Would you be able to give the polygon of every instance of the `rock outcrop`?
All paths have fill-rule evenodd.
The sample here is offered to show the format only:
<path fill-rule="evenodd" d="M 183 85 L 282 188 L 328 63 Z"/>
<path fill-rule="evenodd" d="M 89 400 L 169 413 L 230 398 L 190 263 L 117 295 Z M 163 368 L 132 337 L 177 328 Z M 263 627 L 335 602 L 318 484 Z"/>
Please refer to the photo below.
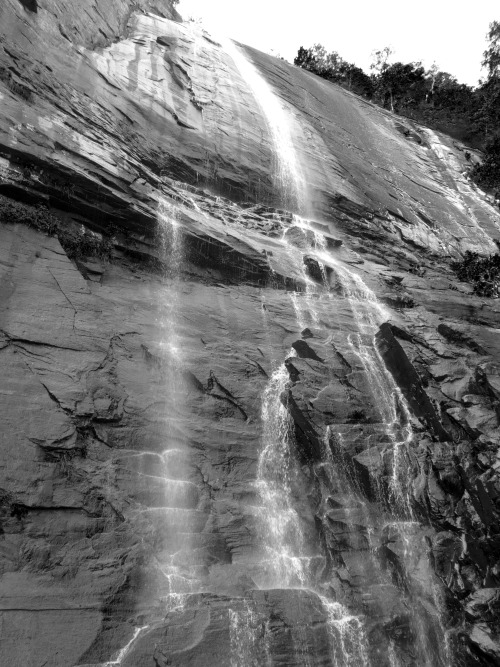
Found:
<path fill-rule="evenodd" d="M 495 251 L 500 231 L 499 211 L 465 177 L 464 147 L 444 136 L 401 119 L 309 73 L 249 48 L 240 47 L 274 91 L 287 114 L 307 200 L 300 210 L 288 211 L 276 181 L 272 134 L 266 116 L 224 44 L 195 24 L 183 23 L 169 0 L 68 2 L 5 0 L 0 11 L 0 344 L 2 379 L 0 394 L 0 570 L 2 654 L 7 665 L 28 667 L 118 664 L 131 667 L 167 665 L 361 665 L 368 654 L 371 665 L 494 665 L 499 661 L 500 376 L 498 300 L 479 297 L 450 270 L 450 261 L 469 249 L 485 254 Z M 287 381 L 278 399 L 288 416 L 293 459 L 287 484 L 301 530 L 310 581 L 300 588 L 262 586 L 269 558 L 262 532 L 263 499 L 258 485 L 266 421 L 262 399 L 277 368 L 284 367 Z M 110 242 L 111 258 L 67 255 L 59 240 L 27 225 L 1 222 L 6 199 L 47 206 L 68 234 L 84 228 Z"/>

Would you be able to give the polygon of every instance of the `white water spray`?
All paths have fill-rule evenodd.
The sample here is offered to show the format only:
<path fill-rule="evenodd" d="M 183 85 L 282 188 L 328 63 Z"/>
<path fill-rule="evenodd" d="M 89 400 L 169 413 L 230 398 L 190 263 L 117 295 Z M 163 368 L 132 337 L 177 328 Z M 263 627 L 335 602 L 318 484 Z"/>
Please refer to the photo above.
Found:
<path fill-rule="evenodd" d="M 260 522 L 266 555 L 263 574 L 258 582 L 261 587 L 300 588 L 305 587 L 307 580 L 307 566 L 309 561 L 304 552 L 304 542 L 299 518 L 293 504 L 291 488 L 292 478 L 295 473 L 295 463 L 292 450 L 293 440 L 293 424 L 287 408 L 282 402 L 289 383 L 289 375 L 284 363 L 283 364 L 274 371 L 265 390 L 262 403 L 263 445 L 258 464 L 256 484 L 262 503 Z M 290 356 L 296 353 L 292 350 Z"/>
<path fill-rule="evenodd" d="M 158 236 L 160 256 L 165 268 L 164 274 L 165 292 L 159 323 L 163 331 L 161 344 L 163 371 L 168 384 L 165 414 L 165 450 L 161 455 L 161 477 L 165 491 L 164 506 L 146 509 L 154 521 L 158 521 L 165 536 L 165 548 L 158 556 L 158 567 L 164 577 L 164 588 L 161 592 L 165 612 L 179 611 L 183 609 L 189 595 L 202 589 L 192 549 L 193 524 L 197 517 L 198 489 L 189 478 L 188 448 L 183 444 L 183 424 L 186 420 L 185 407 L 186 389 L 180 371 L 183 364 L 181 326 L 181 274 L 184 257 L 182 230 L 178 219 L 179 210 L 174 202 L 163 198 L 158 207 Z"/>
<path fill-rule="evenodd" d="M 226 51 L 232 58 L 246 84 L 249 86 L 257 103 L 263 112 L 270 131 L 276 163 L 273 171 L 275 180 L 276 190 L 280 193 L 283 207 L 289 210 L 301 211 L 305 208 L 306 190 L 303 175 L 299 166 L 293 140 L 290 111 L 285 110 L 283 103 L 260 73 L 250 61 L 242 49 L 231 40 L 224 40 L 224 47 Z"/>

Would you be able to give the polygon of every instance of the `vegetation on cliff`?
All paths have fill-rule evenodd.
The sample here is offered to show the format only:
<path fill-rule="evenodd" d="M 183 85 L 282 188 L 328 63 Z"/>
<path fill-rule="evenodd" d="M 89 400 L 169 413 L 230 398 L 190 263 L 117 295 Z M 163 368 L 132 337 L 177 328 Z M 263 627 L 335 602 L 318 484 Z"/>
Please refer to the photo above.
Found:
<path fill-rule="evenodd" d="M 456 272 L 459 279 L 471 283 L 474 288 L 474 292 L 480 296 L 499 298 L 500 294 L 500 254 L 495 254 L 485 258 L 481 257 L 476 253 L 467 251 L 463 259 L 452 263 L 452 267 Z"/>
<path fill-rule="evenodd" d="M 106 260 L 110 258 L 113 246 L 111 239 L 102 236 L 87 229 L 82 225 L 77 226 L 63 225 L 62 221 L 51 213 L 47 207 L 41 204 L 33 206 L 12 200 L 0 194 L 0 222 L 14 224 L 24 224 L 50 236 L 56 236 L 70 259 L 96 257 Z"/>
<path fill-rule="evenodd" d="M 436 64 L 426 71 L 421 62 L 390 62 L 393 51 L 388 47 L 375 52 L 370 75 L 355 65 L 346 61 L 336 52 L 328 53 L 322 45 L 316 44 L 308 49 L 301 46 L 293 63 L 326 79 L 337 83 L 385 108 L 434 127 L 484 150 L 483 164 L 471 167 L 470 175 L 475 182 L 500 196 L 500 22 L 494 21 L 490 26 L 487 34 L 488 46 L 483 55 L 482 65 L 487 70 L 487 78 L 475 88 L 458 82 L 451 74 L 439 70 Z"/>

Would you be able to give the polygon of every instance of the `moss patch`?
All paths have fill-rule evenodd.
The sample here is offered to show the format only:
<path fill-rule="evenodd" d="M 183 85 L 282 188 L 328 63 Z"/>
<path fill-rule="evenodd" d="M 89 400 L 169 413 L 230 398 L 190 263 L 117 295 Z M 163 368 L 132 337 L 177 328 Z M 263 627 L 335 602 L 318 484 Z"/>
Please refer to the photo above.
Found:
<path fill-rule="evenodd" d="M 0 195 L 0 222 L 14 224 L 24 224 L 50 236 L 56 236 L 70 259 L 81 259 L 89 257 L 97 257 L 104 260 L 109 260 L 113 249 L 113 244 L 111 238 L 102 236 L 87 229 L 82 225 L 76 228 L 64 226 L 58 217 L 53 215 L 48 208 L 42 205 L 33 206 L 21 203 Z"/>

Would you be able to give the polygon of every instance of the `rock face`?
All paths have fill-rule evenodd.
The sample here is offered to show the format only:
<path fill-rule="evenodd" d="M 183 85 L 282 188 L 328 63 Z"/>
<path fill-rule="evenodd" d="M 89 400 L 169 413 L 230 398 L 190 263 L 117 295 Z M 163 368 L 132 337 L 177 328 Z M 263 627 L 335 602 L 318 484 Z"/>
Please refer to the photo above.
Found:
<path fill-rule="evenodd" d="M 500 215 L 464 177 L 463 147 L 442 136 L 398 118 L 310 74 L 248 48 L 239 51 L 271 90 L 288 119 L 297 166 L 296 210 L 287 210 L 270 113 L 245 76 L 231 46 L 179 18 L 171 2 L 5 0 L 0 11 L 0 220 L 6 198 L 49 206 L 63 229 L 108 234 L 113 249 L 110 261 L 82 254 L 69 259 L 58 239 L 22 224 L 0 224 L 0 417 L 0 586 L 2 657 L 12 667 L 215 665 L 464 666 L 499 664 L 500 538 L 498 300 L 480 298 L 454 276 L 448 264 L 466 249 L 494 253 L 500 232 Z"/>

